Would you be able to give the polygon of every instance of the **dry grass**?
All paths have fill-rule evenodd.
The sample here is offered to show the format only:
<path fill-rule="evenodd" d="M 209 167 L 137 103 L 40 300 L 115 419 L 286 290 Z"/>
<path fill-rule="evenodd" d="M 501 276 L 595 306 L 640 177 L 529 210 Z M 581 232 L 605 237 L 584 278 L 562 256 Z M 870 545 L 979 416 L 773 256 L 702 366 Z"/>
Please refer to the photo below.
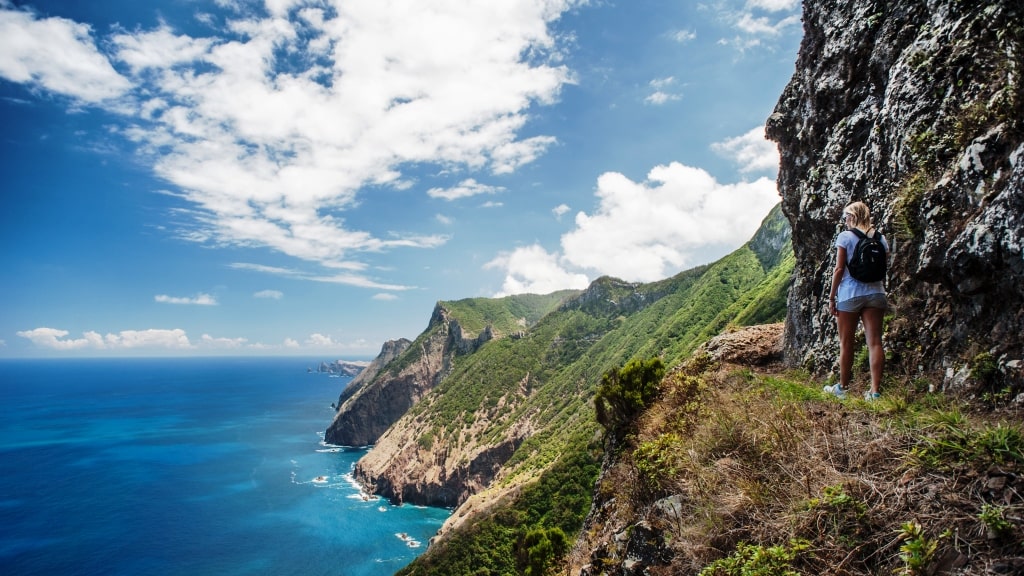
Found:
<path fill-rule="evenodd" d="M 784 547 L 793 542 L 806 542 L 789 565 L 798 574 L 987 574 L 991 570 L 1024 574 L 1024 482 L 1019 440 L 1020 422 L 996 426 L 979 413 L 967 417 L 940 399 L 915 397 L 913 391 L 887 391 L 886 400 L 870 404 L 857 400 L 837 401 L 820 394 L 820 383 L 795 374 L 754 373 L 744 367 L 692 365 L 667 375 L 661 400 L 641 417 L 635 434 L 621 447 L 619 460 L 604 476 L 604 491 L 617 494 L 605 504 L 604 517 L 621 528 L 641 517 L 661 531 L 661 541 L 672 561 L 648 568 L 648 574 L 696 574 L 713 562 L 733 554 L 739 546 Z M 677 507 L 671 515 L 653 504 L 669 496 Z M 610 564 L 606 574 L 628 573 Z M 1010 445 L 1006 451 L 985 444 Z"/>

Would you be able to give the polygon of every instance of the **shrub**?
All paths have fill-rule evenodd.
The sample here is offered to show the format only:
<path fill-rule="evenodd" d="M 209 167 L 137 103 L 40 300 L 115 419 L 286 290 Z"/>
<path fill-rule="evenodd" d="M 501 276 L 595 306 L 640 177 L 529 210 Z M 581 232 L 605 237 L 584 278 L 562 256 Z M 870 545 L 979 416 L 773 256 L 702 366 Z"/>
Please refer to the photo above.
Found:
<path fill-rule="evenodd" d="M 659 384 L 665 373 L 665 367 L 662 361 L 656 357 L 645 360 L 633 359 L 620 369 L 612 369 L 605 373 L 594 399 L 597 419 L 607 432 L 617 433 L 630 424 L 657 395 Z"/>

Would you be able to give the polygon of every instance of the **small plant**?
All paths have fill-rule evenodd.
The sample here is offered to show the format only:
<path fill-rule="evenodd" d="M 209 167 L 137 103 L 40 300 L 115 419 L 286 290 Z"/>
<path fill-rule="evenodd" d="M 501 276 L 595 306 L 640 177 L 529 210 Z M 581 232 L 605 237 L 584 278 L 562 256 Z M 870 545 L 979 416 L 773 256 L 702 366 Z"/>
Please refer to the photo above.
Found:
<path fill-rule="evenodd" d="M 735 552 L 730 556 L 717 560 L 700 571 L 699 576 L 798 576 L 799 572 L 792 568 L 792 562 L 803 552 L 810 548 L 810 544 L 807 540 L 793 539 L 786 545 L 779 545 L 768 547 L 743 543 L 739 543 Z"/>
<path fill-rule="evenodd" d="M 658 393 L 658 386 L 665 373 L 665 367 L 661 359 L 655 357 L 645 360 L 633 359 L 620 369 L 611 369 L 603 375 L 601 384 L 594 399 L 597 420 L 608 432 L 618 432 L 628 425 L 654 400 Z"/>
<path fill-rule="evenodd" d="M 1004 507 L 987 504 L 983 504 L 979 519 L 985 526 L 990 538 L 996 538 L 1011 531 L 1014 526 L 1005 518 Z"/>
<path fill-rule="evenodd" d="M 987 457 L 997 464 L 1024 463 L 1024 434 L 1019 427 L 999 423 L 994 426 L 987 426 L 978 433 L 974 441 L 976 455 Z"/>
<path fill-rule="evenodd" d="M 938 546 L 938 539 L 932 539 L 928 538 L 922 526 L 913 521 L 902 524 L 899 534 L 899 538 L 903 543 L 900 548 L 900 557 L 904 562 L 904 566 L 898 573 L 908 576 L 923 574 L 933 558 Z"/>
<path fill-rule="evenodd" d="M 812 498 L 809 503 L 809 508 L 816 508 L 820 506 L 824 506 L 836 509 L 851 509 L 862 513 L 865 509 L 864 504 L 847 494 L 842 484 L 838 484 L 833 486 L 828 486 L 823 489 L 823 496 L 820 498 Z"/>
<path fill-rule="evenodd" d="M 682 439 L 678 434 L 668 433 L 651 442 L 644 442 L 633 452 L 633 460 L 640 479 L 644 487 L 653 494 L 661 491 L 665 480 L 673 478 L 678 473 L 676 460 L 676 456 L 682 443 Z"/>

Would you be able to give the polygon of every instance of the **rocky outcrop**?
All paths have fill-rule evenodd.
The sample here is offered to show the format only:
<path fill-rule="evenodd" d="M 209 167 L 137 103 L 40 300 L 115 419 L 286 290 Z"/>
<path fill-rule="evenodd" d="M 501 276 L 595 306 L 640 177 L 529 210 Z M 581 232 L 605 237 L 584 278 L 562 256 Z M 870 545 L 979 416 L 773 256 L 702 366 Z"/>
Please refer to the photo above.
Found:
<path fill-rule="evenodd" d="M 318 365 L 316 372 L 321 373 L 325 373 L 333 375 L 355 377 L 359 375 L 369 364 L 366 362 L 357 362 L 341 360 L 331 362 L 323 361 Z"/>
<path fill-rule="evenodd" d="M 833 369 L 838 350 L 834 321 L 828 313 L 827 302 L 842 208 L 850 201 L 863 200 L 872 208 L 875 223 L 895 245 L 887 285 L 895 310 L 885 337 L 891 368 L 951 388 L 1024 386 L 1024 339 L 1024 90 L 1024 6 L 1017 0 L 960 1 L 956 0 L 830 0 L 804 3 L 804 37 L 794 75 L 767 124 L 768 136 L 778 143 L 781 156 L 779 184 L 784 210 L 793 228 L 796 276 L 789 300 L 785 350 L 787 360 L 823 373 Z M 983 360 L 997 367 L 983 381 L 962 377 Z"/>
<path fill-rule="evenodd" d="M 781 361 L 783 357 L 783 322 L 774 324 L 753 326 L 722 334 L 711 339 L 700 347 L 695 353 L 696 358 L 704 355 L 716 362 L 722 362 L 753 366 L 758 366 L 770 364 Z"/>
<path fill-rule="evenodd" d="M 442 304 L 437 303 L 427 329 L 414 343 L 407 340 L 392 341 L 385 344 L 379 356 L 341 394 L 334 419 L 325 434 L 325 442 L 345 446 L 365 446 L 374 444 L 386 430 L 400 418 L 427 392 L 437 385 L 450 370 L 455 355 L 470 353 L 495 336 L 489 326 L 476 335 L 467 335 Z"/>

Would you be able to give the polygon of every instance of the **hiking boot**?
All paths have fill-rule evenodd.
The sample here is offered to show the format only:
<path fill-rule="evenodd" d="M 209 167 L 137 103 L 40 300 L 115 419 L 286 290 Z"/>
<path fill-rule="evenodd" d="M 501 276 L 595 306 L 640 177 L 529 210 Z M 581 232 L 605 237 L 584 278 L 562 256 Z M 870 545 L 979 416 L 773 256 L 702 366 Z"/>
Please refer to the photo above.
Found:
<path fill-rule="evenodd" d="M 880 399 L 880 393 L 876 392 L 872 392 L 869 390 L 864 392 L 864 400 L 870 402 Z"/>
<path fill-rule="evenodd" d="M 846 398 L 846 391 L 841 386 L 841 384 L 837 383 L 833 385 L 827 385 L 823 387 L 823 391 L 827 394 L 832 395 L 842 400 Z"/>

